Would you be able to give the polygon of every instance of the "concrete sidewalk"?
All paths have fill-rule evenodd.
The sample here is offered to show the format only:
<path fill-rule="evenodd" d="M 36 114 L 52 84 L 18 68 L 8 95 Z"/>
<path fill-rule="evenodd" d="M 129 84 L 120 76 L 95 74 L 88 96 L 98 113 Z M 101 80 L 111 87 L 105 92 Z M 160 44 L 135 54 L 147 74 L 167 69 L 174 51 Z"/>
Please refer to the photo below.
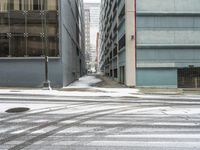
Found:
<path fill-rule="evenodd" d="M 145 94 L 154 94 L 169 95 L 180 95 L 184 94 L 184 93 L 183 89 L 171 88 L 140 88 L 140 93 Z"/>
<path fill-rule="evenodd" d="M 200 95 L 200 89 L 191 89 L 187 88 L 189 89 L 172 88 L 161 88 L 147 87 L 143 87 L 145 88 L 134 88 L 136 89 L 138 89 L 140 94 L 144 94 L 157 95 L 180 95 L 189 94 Z M 111 78 L 109 78 L 105 76 L 100 75 L 96 75 L 96 77 L 102 80 L 102 81 L 98 83 L 93 85 L 93 87 L 108 88 L 128 88 L 124 85 L 119 83 Z M 131 88 L 133 89 L 135 89 L 133 88 Z"/>
<path fill-rule="evenodd" d="M 188 95 L 193 96 L 200 96 L 200 89 L 188 89 L 166 88 L 150 88 L 152 87 L 144 88 L 128 88 L 124 85 L 118 83 L 110 78 L 105 77 L 105 76 L 98 75 L 94 75 L 92 76 L 87 76 L 83 77 L 79 80 L 73 83 L 70 86 L 59 89 L 54 89 L 50 91 L 41 89 L 42 88 L 20 88 L 16 87 L 14 88 L 6 87 L 0 88 L 0 95 L 12 94 L 15 95 L 27 95 L 56 96 L 107 96 L 111 97 L 120 96 L 140 97 L 143 95 L 149 95 L 151 96 L 156 95 L 154 96 L 161 95 L 171 96 L 175 95 L 184 97 Z"/>
<path fill-rule="evenodd" d="M 145 94 L 153 94 L 157 95 L 155 94 L 166 95 L 189 95 L 187 94 L 192 95 L 200 95 L 200 89 L 197 89 L 193 88 L 195 89 L 190 88 L 186 89 L 174 88 L 139 88 L 140 93 Z"/>

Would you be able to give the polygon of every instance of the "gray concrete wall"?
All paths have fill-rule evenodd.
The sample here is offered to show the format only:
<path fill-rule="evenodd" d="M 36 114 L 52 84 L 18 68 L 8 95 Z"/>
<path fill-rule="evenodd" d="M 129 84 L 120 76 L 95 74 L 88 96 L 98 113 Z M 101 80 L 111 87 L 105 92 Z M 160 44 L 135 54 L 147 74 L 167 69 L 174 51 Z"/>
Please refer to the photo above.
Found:
<path fill-rule="evenodd" d="M 61 46 L 60 44 L 60 49 L 62 49 L 62 57 L 63 77 L 63 86 L 65 86 L 73 82 L 73 81 L 78 79 L 84 72 L 85 65 L 84 62 L 84 57 L 81 52 L 83 51 L 84 54 L 84 44 L 79 44 L 79 40 L 78 42 L 76 38 L 77 31 L 76 26 L 77 22 L 77 18 L 75 18 L 76 11 L 75 13 L 76 5 L 77 4 L 75 0 L 60 0 L 60 26 L 60 40 Z M 77 48 L 79 48 L 79 52 L 80 50 L 79 56 L 77 56 Z M 80 66 L 80 59 L 82 62 L 82 66 Z M 84 33 L 83 33 L 82 37 L 83 39 L 84 37 Z M 83 23 L 82 26 L 84 25 Z"/>
<path fill-rule="evenodd" d="M 140 87 L 155 87 L 159 86 L 160 87 L 177 88 L 177 71 L 176 69 L 168 68 L 143 68 L 141 69 L 137 69 L 137 86 Z"/>
<path fill-rule="evenodd" d="M 170 70 L 169 71 L 165 70 L 166 75 L 162 74 L 163 73 L 158 70 L 163 71 L 163 69 L 168 68 L 174 69 L 188 67 L 191 65 L 198 67 L 200 66 L 200 37 L 199 39 L 200 31 L 200 1 L 198 0 L 137 0 L 137 67 L 139 71 L 137 75 L 139 85 L 150 85 L 148 81 L 152 80 L 152 85 L 155 86 L 161 86 L 170 85 L 167 83 L 175 83 L 173 77 Z M 149 76 L 145 75 L 145 79 L 143 81 L 142 78 L 144 77 L 141 72 L 145 73 L 149 73 Z M 163 76 L 168 76 L 172 77 L 165 80 Z M 155 76 L 160 83 L 153 80 Z M 147 72 L 146 69 L 152 69 L 152 72 L 149 71 Z M 157 74 L 153 73 L 156 68 Z M 162 81 L 162 79 L 166 81 Z"/>
<path fill-rule="evenodd" d="M 194 63 L 200 63 L 199 59 L 200 53 L 200 37 L 199 39 L 200 31 L 200 7 L 196 7 L 200 5 L 200 1 L 198 0 L 151 0 L 151 3 L 147 0 L 137 0 L 137 43 L 138 49 L 137 51 L 138 55 L 138 59 L 137 57 L 139 68 L 141 63 L 152 63 L 156 64 L 165 63 L 173 63 L 173 67 L 178 67 L 180 62 L 186 62 L 184 67 L 188 67 L 188 65 L 192 65 Z M 172 65 L 168 66 L 171 67 Z"/>
<path fill-rule="evenodd" d="M 44 59 L 39 59 L 33 58 L 35 59 L 27 58 L 29 59 L 22 58 L 2 59 L 1 57 L 0 62 L 0 86 L 4 86 L 13 87 L 17 86 L 18 87 L 42 87 L 45 79 L 45 74 Z M 51 82 L 53 87 L 60 87 L 62 84 L 62 74 L 61 63 L 59 59 L 60 58 L 56 59 L 50 59 L 49 62 L 49 78 Z"/>

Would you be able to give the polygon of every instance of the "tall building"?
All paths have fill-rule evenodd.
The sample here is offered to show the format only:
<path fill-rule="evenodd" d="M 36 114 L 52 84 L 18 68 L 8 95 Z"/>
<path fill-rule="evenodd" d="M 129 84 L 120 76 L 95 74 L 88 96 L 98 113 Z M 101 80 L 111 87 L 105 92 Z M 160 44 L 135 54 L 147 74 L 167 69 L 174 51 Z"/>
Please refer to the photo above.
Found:
<path fill-rule="evenodd" d="M 99 31 L 99 23 L 100 7 L 100 3 L 84 3 L 84 8 L 87 12 L 88 10 L 90 14 L 90 27 L 89 25 L 90 29 L 90 58 L 91 56 L 90 64 L 92 68 L 95 68 L 96 64 L 96 36 Z"/>
<path fill-rule="evenodd" d="M 82 0 L 9 0 L 1 0 L 0 3 L 0 69 L 0 86 L 22 86 L 41 87 L 43 84 L 45 73 L 44 55 L 49 56 L 49 79 L 54 87 L 62 87 L 67 85 L 77 79 L 85 73 L 85 68 L 84 63 L 85 55 L 84 46 L 85 48 L 84 21 L 83 3 Z"/>
<path fill-rule="evenodd" d="M 95 59 L 96 63 L 96 71 L 99 72 L 99 41 L 100 43 L 99 35 L 99 31 L 96 36 L 96 61 Z"/>
<path fill-rule="evenodd" d="M 100 33 L 101 44 L 100 45 L 101 52 L 100 59 L 101 70 L 107 75 L 128 86 L 151 87 L 181 87 L 179 88 L 187 87 L 189 88 L 200 87 L 200 37 L 199 39 L 200 31 L 200 0 L 175 0 L 177 1 L 168 0 L 102 0 L 101 6 Z"/>
<path fill-rule="evenodd" d="M 89 64 L 91 60 L 90 45 L 90 10 L 88 9 L 84 9 L 85 15 L 85 57 L 87 68 L 88 70 L 89 68 Z"/>

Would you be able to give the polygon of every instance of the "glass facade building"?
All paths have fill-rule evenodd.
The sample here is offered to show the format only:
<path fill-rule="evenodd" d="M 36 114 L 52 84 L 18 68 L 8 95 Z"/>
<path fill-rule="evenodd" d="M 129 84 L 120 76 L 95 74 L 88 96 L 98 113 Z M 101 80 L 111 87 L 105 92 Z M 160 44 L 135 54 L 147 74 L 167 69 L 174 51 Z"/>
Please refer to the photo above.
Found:
<path fill-rule="evenodd" d="M 61 87 L 66 86 L 85 74 L 85 29 L 83 0 L 0 0 L 0 86 L 10 87 L 42 87 L 45 79 L 45 55 L 49 56 L 48 63 L 48 73 L 50 82 L 52 87 Z"/>
<path fill-rule="evenodd" d="M 0 57 L 39 57 L 44 56 L 45 52 L 51 57 L 55 57 L 59 56 L 58 41 L 58 0 L 1 0 L 0 3 Z"/>

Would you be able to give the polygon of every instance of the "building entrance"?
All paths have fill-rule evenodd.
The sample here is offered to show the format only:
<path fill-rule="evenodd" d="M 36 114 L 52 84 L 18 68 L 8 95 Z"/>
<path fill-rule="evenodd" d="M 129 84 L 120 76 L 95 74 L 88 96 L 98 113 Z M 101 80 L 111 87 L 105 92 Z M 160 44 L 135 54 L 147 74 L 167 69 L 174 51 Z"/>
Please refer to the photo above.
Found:
<path fill-rule="evenodd" d="M 125 82 L 125 67 L 123 66 L 121 67 L 120 68 L 120 78 L 119 76 L 120 80 L 120 83 L 124 84 Z"/>
<path fill-rule="evenodd" d="M 196 68 L 188 68 L 178 69 L 178 87 L 181 88 L 200 88 L 200 67 Z"/>

